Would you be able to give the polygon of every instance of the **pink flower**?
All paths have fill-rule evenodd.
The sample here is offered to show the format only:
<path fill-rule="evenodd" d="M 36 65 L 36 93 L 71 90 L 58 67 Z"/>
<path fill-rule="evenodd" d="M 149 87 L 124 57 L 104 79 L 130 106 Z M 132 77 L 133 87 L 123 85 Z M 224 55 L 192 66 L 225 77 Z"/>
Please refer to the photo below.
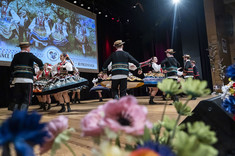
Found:
<path fill-rule="evenodd" d="M 47 127 L 47 130 L 50 136 L 50 138 L 47 138 L 46 137 L 45 142 L 40 148 L 40 154 L 41 154 L 45 153 L 51 149 L 55 139 L 58 135 L 68 128 L 68 118 L 64 116 L 63 117 L 62 115 L 57 118 L 52 120 L 48 123 L 46 129 Z"/>
<path fill-rule="evenodd" d="M 103 117 L 103 115 L 102 115 L 104 111 L 103 110 L 103 106 L 99 106 L 97 109 L 93 110 L 90 112 L 83 118 L 81 122 L 82 132 L 82 136 L 98 136 L 102 134 L 103 133 L 103 129 L 102 128 L 99 124 L 100 120 L 101 121 Z"/>
<path fill-rule="evenodd" d="M 101 121 L 100 125 L 104 126 L 102 127 L 107 127 L 111 130 L 116 132 L 119 131 L 123 131 L 126 133 L 134 135 L 142 135 L 144 132 L 145 125 L 146 126 L 151 129 L 152 125 L 146 118 L 147 112 L 147 107 L 138 105 L 136 98 L 132 96 L 126 96 L 122 98 L 119 101 L 115 100 L 108 101 L 104 106 L 104 115 L 105 113 L 104 119 Z"/>

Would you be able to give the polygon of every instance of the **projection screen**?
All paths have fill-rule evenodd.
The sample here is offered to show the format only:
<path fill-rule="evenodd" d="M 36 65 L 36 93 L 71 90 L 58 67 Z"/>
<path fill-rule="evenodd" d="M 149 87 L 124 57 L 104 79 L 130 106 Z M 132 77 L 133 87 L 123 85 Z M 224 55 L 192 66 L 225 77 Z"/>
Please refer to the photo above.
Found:
<path fill-rule="evenodd" d="M 14 54 L 20 52 L 19 42 L 28 41 L 31 43 L 31 52 L 38 57 L 45 63 L 49 63 L 52 65 L 56 64 L 60 61 L 59 57 L 62 52 L 67 52 L 76 67 L 82 72 L 91 72 L 95 73 L 99 72 L 98 65 L 97 36 L 96 23 L 96 15 L 88 11 L 62 0 L 9 0 L 1 0 L 0 23 L 0 66 L 9 66 Z"/>

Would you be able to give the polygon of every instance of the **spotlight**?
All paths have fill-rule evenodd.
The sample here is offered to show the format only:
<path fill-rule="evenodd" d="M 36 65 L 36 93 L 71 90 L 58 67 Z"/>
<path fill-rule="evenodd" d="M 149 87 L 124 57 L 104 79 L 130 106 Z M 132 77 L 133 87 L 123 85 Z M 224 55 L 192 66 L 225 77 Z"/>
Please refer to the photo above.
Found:
<path fill-rule="evenodd" d="M 133 7 L 135 10 L 136 6 L 136 5 L 134 5 Z"/>
<path fill-rule="evenodd" d="M 90 7 L 87 7 L 87 9 L 90 9 Z"/>
<path fill-rule="evenodd" d="M 119 18 L 117 21 L 118 22 L 120 22 Z"/>
<path fill-rule="evenodd" d="M 77 2 L 78 1 L 74 1 L 75 5 Z"/>
<path fill-rule="evenodd" d="M 85 5 L 82 3 L 79 5 L 83 7 Z"/>
<path fill-rule="evenodd" d="M 99 14 L 101 14 L 100 10 L 98 13 Z"/>
<path fill-rule="evenodd" d="M 130 22 L 129 18 L 128 20 L 127 18 L 127 22 Z"/>
<path fill-rule="evenodd" d="M 173 0 L 173 4 L 178 4 L 180 1 L 181 0 Z"/>
<path fill-rule="evenodd" d="M 114 18 L 110 18 L 113 20 L 114 20 Z"/>
<path fill-rule="evenodd" d="M 105 15 L 106 19 L 108 16 L 109 15 Z"/>

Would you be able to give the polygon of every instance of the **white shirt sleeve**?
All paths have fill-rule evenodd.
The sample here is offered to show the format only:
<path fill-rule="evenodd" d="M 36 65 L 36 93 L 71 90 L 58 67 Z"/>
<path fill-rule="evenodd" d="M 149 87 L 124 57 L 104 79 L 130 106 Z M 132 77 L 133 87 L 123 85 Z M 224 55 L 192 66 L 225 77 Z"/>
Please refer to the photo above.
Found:
<path fill-rule="evenodd" d="M 112 69 L 112 62 L 110 62 L 110 64 L 108 66 L 108 71 L 111 71 Z"/>
<path fill-rule="evenodd" d="M 71 63 L 69 62 L 65 62 L 67 63 L 63 66 L 65 67 L 67 71 L 73 71 L 73 67 Z"/>
<path fill-rule="evenodd" d="M 130 70 L 134 71 L 138 68 L 132 63 L 128 63 L 129 67 Z"/>
<path fill-rule="evenodd" d="M 92 83 L 94 83 L 94 84 L 98 82 L 98 77 L 97 79 L 93 78 Z"/>
<path fill-rule="evenodd" d="M 155 72 L 161 72 L 161 65 L 157 65 L 156 63 L 152 63 L 152 66 Z"/>

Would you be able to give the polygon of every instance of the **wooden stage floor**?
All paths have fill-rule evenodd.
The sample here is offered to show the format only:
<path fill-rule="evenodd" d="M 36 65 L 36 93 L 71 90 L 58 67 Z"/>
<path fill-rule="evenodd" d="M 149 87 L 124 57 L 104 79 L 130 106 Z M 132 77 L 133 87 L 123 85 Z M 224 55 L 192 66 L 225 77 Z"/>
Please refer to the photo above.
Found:
<path fill-rule="evenodd" d="M 70 140 L 69 139 L 69 144 L 73 149 L 75 152 L 77 156 L 83 156 L 84 153 L 87 156 L 91 156 L 91 147 L 93 146 L 92 139 L 89 137 L 81 137 L 81 131 L 80 122 L 83 117 L 90 111 L 95 108 L 96 108 L 100 105 L 104 104 L 106 102 L 111 99 L 106 99 L 105 98 L 103 102 L 98 102 L 98 98 L 97 100 L 91 100 L 81 101 L 81 104 L 71 104 L 71 106 L 72 112 L 68 113 L 68 112 L 58 114 L 57 112 L 60 108 L 59 106 L 55 106 L 55 104 L 52 104 L 52 109 L 46 112 L 42 112 L 41 110 L 38 110 L 38 112 L 43 115 L 42 120 L 43 121 L 49 121 L 54 118 L 55 118 L 59 115 L 64 115 L 68 117 L 69 119 L 69 127 L 71 127 L 75 128 L 76 132 L 72 134 L 72 136 Z M 139 104 L 144 105 L 148 108 L 148 119 L 152 122 L 156 122 L 161 119 L 161 117 L 165 101 L 164 100 L 163 102 L 161 97 L 156 97 L 155 96 L 154 101 L 158 103 L 157 105 L 150 105 L 148 104 L 149 98 L 148 96 L 140 96 L 142 97 L 137 97 Z M 213 97 L 214 96 L 210 95 L 209 96 L 198 98 L 195 100 L 191 100 L 188 104 L 193 110 L 201 100 L 203 100 L 208 99 Z M 171 118 L 176 118 L 177 116 L 174 106 L 170 105 L 168 105 L 166 111 L 166 115 L 170 117 Z M 3 120 L 10 116 L 12 112 L 7 110 L 6 108 L 2 108 L 1 110 L 0 108 L 0 120 Z M 56 156 L 71 156 L 72 154 L 68 151 L 66 147 L 63 146 L 62 148 L 57 151 Z M 30 106 L 29 111 L 37 110 L 38 106 Z M 184 102 L 187 98 L 180 98 L 180 101 Z M 43 155 L 49 156 L 50 154 L 49 152 Z M 181 121 L 185 118 L 181 117 L 180 121 Z M 169 103 L 171 102 L 173 101 L 169 101 Z M 37 148 L 36 151 L 38 151 Z M 1 149 L 0 152 L 1 154 Z"/>

